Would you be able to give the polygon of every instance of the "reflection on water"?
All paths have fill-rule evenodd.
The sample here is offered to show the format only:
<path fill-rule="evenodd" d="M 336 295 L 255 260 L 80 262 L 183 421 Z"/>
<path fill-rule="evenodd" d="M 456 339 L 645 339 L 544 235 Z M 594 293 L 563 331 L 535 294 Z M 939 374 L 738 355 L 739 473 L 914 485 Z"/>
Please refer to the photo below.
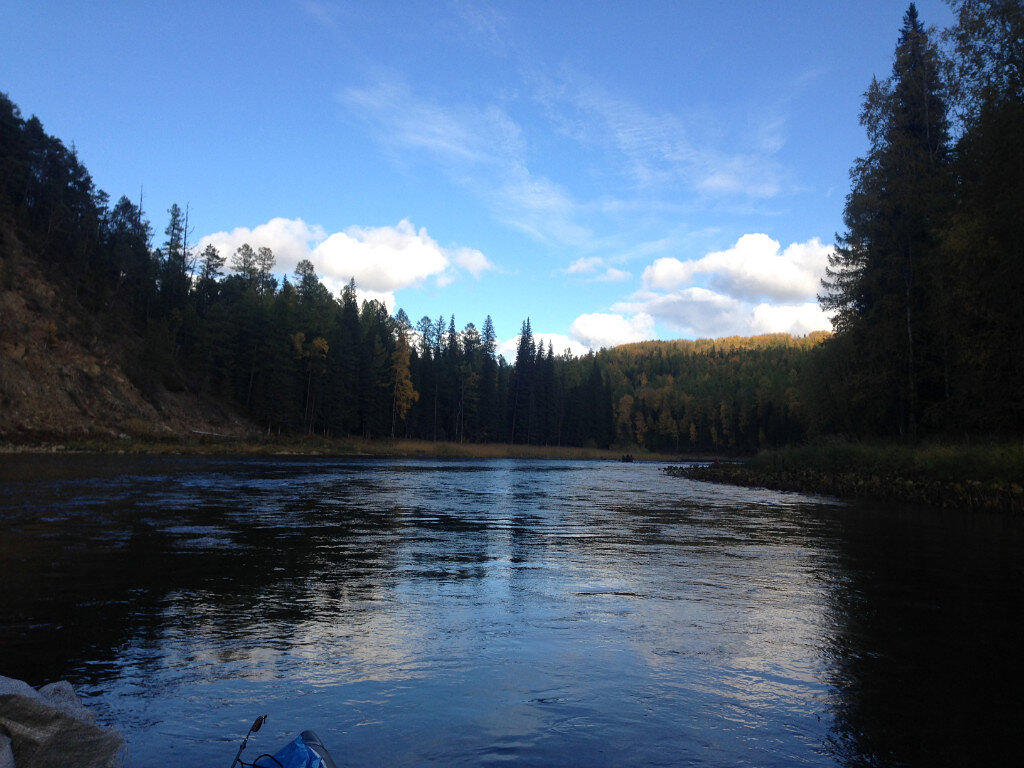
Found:
<path fill-rule="evenodd" d="M 14 456 L 0 462 L 0 673 L 40 684 L 65 677 L 74 681 L 105 720 L 128 733 L 133 765 L 199 763 L 214 753 L 229 759 L 256 713 L 271 714 L 257 744 L 267 750 L 304 728 L 316 729 L 343 765 L 477 765 L 511 761 L 524 765 L 931 765 L 1000 762 L 1023 715 L 1015 612 L 1023 603 L 1020 520 L 858 508 L 794 494 L 717 487 L 666 477 L 654 465 L 587 462 L 256 460 Z"/>

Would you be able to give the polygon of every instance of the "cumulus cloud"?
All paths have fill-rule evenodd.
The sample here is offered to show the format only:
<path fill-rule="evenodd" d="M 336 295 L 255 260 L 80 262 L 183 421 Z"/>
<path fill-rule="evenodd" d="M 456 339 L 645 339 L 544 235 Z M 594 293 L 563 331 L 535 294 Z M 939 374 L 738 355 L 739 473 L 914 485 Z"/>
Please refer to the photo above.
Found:
<path fill-rule="evenodd" d="M 308 225 L 300 219 L 277 218 L 253 228 L 239 228 L 202 237 L 199 248 L 212 244 L 228 259 L 243 242 L 255 248 L 266 246 L 274 252 L 276 260 L 275 273 L 290 275 L 301 260 L 308 259 L 313 263 L 323 283 L 336 295 L 352 278 L 356 281 L 360 299 L 378 299 L 392 309 L 395 305 L 395 290 L 421 286 L 430 278 L 441 288 L 455 280 L 456 268 L 464 270 L 477 279 L 486 271 L 495 267 L 481 251 L 470 248 L 445 248 L 429 236 L 425 228 L 417 229 L 406 219 L 394 226 L 374 227 L 353 226 L 344 231 L 328 234 L 322 227 Z"/>
<path fill-rule="evenodd" d="M 813 331 L 831 329 L 831 323 L 828 316 L 815 301 L 792 305 L 777 305 L 761 304 L 755 307 L 750 328 L 756 333 L 768 333 L 781 332 L 796 335 L 805 335 Z"/>
<path fill-rule="evenodd" d="M 209 244 L 214 245 L 223 257 L 229 260 L 234 253 L 244 242 L 255 248 L 268 247 L 274 252 L 279 271 L 283 266 L 289 272 L 303 259 L 308 259 L 315 244 L 325 239 L 327 234 L 322 227 L 307 224 L 301 219 L 288 219 L 278 217 L 253 228 L 239 227 L 229 232 L 223 231 L 202 237 L 198 245 L 200 252 Z"/>
<path fill-rule="evenodd" d="M 403 220 L 395 227 L 366 228 L 354 226 L 343 232 L 334 233 L 316 247 L 311 258 L 326 285 L 342 286 L 353 278 L 365 291 L 392 292 L 399 289 L 422 284 L 428 277 L 440 275 L 448 268 L 450 261 L 448 253 L 431 238 L 423 227 L 417 232 L 409 221 Z"/>
<path fill-rule="evenodd" d="M 592 313 L 579 316 L 570 326 L 570 332 L 573 338 L 589 349 L 598 349 L 652 338 L 654 334 L 654 318 L 650 315 L 642 312 L 627 318 L 620 314 Z"/>
<path fill-rule="evenodd" d="M 816 238 L 804 243 L 794 243 L 781 252 L 779 242 L 764 234 L 748 234 L 742 236 L 732 248 L 708 254 L 701 259 L 684 261 L 670 257 L 658 259 L 643 272 L 644 284 L 653 289 L 672 290 L 691 283 L 700 276 L 705 276 L 708 286 L 726 295 L 746 300 L 790 301 L 813 298 L 819 287 L 831 248 L 823 245 Z"/>
<path fill-rule="evenodd" d="M 702 336 L 741 335 L 775 332 L 786 332 L 799 335 L 830 328 L 829 319 L 814 300 L 832 248 L 815 239 L 802 243 L 793 243 L 783 250 L 778 242 L 764 234 L 746 234 L 727 250 L 708 253 L 700 259 L 686 260 L 669 257 L 656 260 L 643 271 L 643 288 L 628 300 L 612 308 L 618 311 L 648 314 L 656 320 L 689 335 Z"/>
<path fill-rule="evenodd" d="M 747 335 L 750 331 L 749 322 L 751 309 L 738 300 L 701 287 L 691 287 L 665 294 L 640 292 L 631 302 L 622 302 L 613 306 L 613 310 L 648 314 L 656 320 L 689 336 L 714 337 L 729 335 Z"/>

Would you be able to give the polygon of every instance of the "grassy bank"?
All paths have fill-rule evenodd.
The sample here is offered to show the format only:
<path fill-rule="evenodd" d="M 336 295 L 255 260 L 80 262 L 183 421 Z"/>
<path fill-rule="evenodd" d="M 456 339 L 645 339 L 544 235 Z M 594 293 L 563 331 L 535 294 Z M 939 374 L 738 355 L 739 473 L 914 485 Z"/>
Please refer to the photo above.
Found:
<path fill-rule="evenodd" d="M 717 463 L 706 466 L 672 468 L 670 473 L 697 479 L 748 486 L 826 494 L 843 497 L 917 503 L 939 507 L 995 510 L 1018 513 L 1024 512 L 1024 445 L 1017 443 L 977 445 L 916 445 L 845 443 L 834 442 L 763 451 L 751 460 L 739 463 Z"/>
<path fill-rule="evenodd" d="M 127 438 L 97 437 L 0 444 L 1 452 L 35 452 L 44 453 L 77 452 L 151 455 L 253 455 L 368 456 L 410 458 L 508 458 L 576 460 L 619 460 L 628 451 L 636 461 L 687 461 L 701 458 L 655 453 L 633 448 L 628 450 L 559 446 L 518 445 L 499 443 L 480 444 L 397 439 L 393 440 L 349 438 L 331 439 L 317 436 L 237 439 L 215 435 L 197 434 L 182 438 L 131 437 Z"/>

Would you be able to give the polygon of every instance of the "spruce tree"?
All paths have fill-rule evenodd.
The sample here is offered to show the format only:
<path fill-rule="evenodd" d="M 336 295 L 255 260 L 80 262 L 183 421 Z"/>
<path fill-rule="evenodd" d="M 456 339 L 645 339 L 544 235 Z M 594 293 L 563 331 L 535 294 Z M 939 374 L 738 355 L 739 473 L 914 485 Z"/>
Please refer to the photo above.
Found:
<path fill-rule="evenodd" d="M 861 376 L 851 381 L 848 398 L 858 412 L 856 420 L 873 430 L 914 436 L 919 420 L 919 398 L 935 380 L 935 361 L 941 358 L 942 272 L 937 230 L 952 204 L 948 159 L 949 130 L 939 55 L 911 4 L 905 16 L 895 54 L 892 77 L 883 82 L 873 81 L 866 94 L 861 118 L 871 145 L 866 156 L 857 160 L 851 172 L 853 185 L 843 213 L 847 231 L 839 237 L 819 299 L 826 310 L 833 312 L 836 334 L 853 336 Z"/>

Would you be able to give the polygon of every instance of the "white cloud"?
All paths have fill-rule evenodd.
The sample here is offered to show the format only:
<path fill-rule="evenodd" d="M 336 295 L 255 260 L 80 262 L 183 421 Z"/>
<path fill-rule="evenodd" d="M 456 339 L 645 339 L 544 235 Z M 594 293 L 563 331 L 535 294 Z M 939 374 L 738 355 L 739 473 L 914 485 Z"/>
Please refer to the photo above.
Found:
<path fill-rule="evenodd" d="M 751 323 L 751 330 L 755 333 L 789 333 L 795 335 L 805 335 L 813 331 L 831 329 L 831 323 L 827 315 L 815 301 L 801 304 L 791 305 L 777 305 L 761 304 L 755 307 Z"/>
<path fill-rule="evenodd" d="M 620 314 L 591 313 L 578 316 L 570 326 L 571 336 L 587 348 L 594 349 L 613 346 L 652 338 L 654 334 L 654 317 L 645 313 L 639 313 L 628 319 Z"/>
<path fill-rule="evenodd" d="M 545 350 L 550 342 L 553 352 L 557 356 L 562 355 L 567 351 L 571 352 L 574 356 L 581 356 L 586 354 L 589 350 L 587 347 L 578 341 L 563 334 L 551 333 L 540 333 L 534 335 L 535 340 L 538 345 L 542 345 Z"/>
<path fill-rule="evenodd" d="M 694 261 L 685 262 L 673 257 L 664 257 L 654 261 L 652 265 L 646 268 L 643 273 L 643 281 L 648 287 L 657 289 L 670 290 L 690 282 L 695 274 Z"/>
<path fill-rule="evenodd" d="M 483 272 L 495 269 L 494 265 L 487 258 L 483 253 L 476 249 L 466 248 L 459 248 L 453 252 L 452 257 L 455 263 L 472 274 L 474 278 L 479 279 Z"/>
<path fill-rule="evenodd" d="M 334 233 L 316 247 L 311 258 L 326 285 L 335 291 L 353 278 L 357 285 L 365 290 L 385 293 L 420 284 L 429 277 L 443 274 L 450 264 L 449 254 L 431 238 L 422 227 L 418 232 L 408 220 L 403 220 L 395 227 L 366 228 L 354 226 L 343 232 Z"/>
<path fill-rule="evenodd" d="M 577 357 L 585 355 L 590 351 L 588 346 L 563 334 L 551 333 L 533 333 L 534 343 L 546 350 L 550 342 L 554 356 L 561 356 L 567 351 Z M 498 344 L 497 353 L 501 355 L 510 363 L 514 363 L 516 356 L 520 338 L 518 335 Z"/>
<path fill-rule="evenodd" d="M 361 288 L 357 283 L 356 297 L 357 305 L 361 306 L 364 301 L 376 300 L 382 303 L 387 309 L 389 313 L 395 312 L 397 301 L 395 294 L 389 291 L 374 291 Z"/>
<path fill-rule="evenodd" d="M 613 306 L 613 310 L 647 314 L 656 320 L 689 336 L 700 337 L 715 337 L 729 335 L 746 335 L 750 333 L 749 325 L 750 309 L 743 302 L 701 287 L 690 287 L 682 290 L 666 294 L 646 294 L 642 292 L 634 297 L 635 301 L 619 303 Z"/>
<path fill-rule="evenodd" d="M 580 257 L 564 270 L 565 274 L 584 276 L 590 282 L 621 282 L 629 279 L 633 276 L 629 272 L 613 267 L 605 267 L 604 259 L 600 257 Z"/>
<path fill-rule="evenodd" d="M 308 225 L 300 219 L 276 218 L 253 228 L 237 228 L 229 232 L 220 232 L 200 238 L 199 249 L 211 243 L 228 259 L 241 244 L 248 243 L 254 248 L 269 247 L 275 254 L 275 274 L 292 274 L 300 260 L 307 259 L 313 263 L 322 282 L 336 295 L 350 280 L 355 279 L 360 300 L 378 299 L 392 309 L 396 303 L 394 291 L 421 285 L 432 277 L 438 287 L 445 287 L 455 279 L 456 266 L 478 278 L 486 271 L 496 268 L 480 250 L 469 248 L 445 248 L 430 237 L 425 228 L 417 229 L 406 219 L 394 226 L 374 227 L 353 227 L 329 235 L 322 227 Z"/>
<path fill-rule="evenodd" d="M 748 234 L 743 236 L 728 250 L 710 253 L 700 259 L 684 261 L 672 257 L 659 259 L 644 270 L 643 279 L 647 287 L 664 290 L 671 290 L 692 283 L 698 275 L 705 276 L 708 286 L 726 295 L 745 300 L 765 299 L 771 302 L 789 302 L 812 299 L 816 295 L 832 247 L 823 245 L 816 238 L 804 243 L 794 243 L 781 252 L 779 243 L 765 234 Z"/>
<path fill-rule="evenodd" d="M 599 257 L 581 257 L 572 263 L 565 271 L 568 274 L 579 274 L 584 275 L 593 273 L 603 265 L 603 259 Z"/>
<path fill-rule="evenodd" d="M 647 313 L 657 321 L 691 336 L 709 337 L 784 332 L 800 335 L 830 328 L 828 316 L 818 307 L 815 299 L 831 248 L 814 239 L 801 243 L 793 243 L 783 250 L 778 242 L 764 234 L 746 234 L 730 249 L 709 253 L 698 259 L 659 258 L 643 271 L 644 288 L 626 301 L 613 306 L 613 310 L 631 313 Z"/>
<path fill-rule="evenodd" d="M 312 247 L 327 236 L 323 227 L 307 224 L 301 219 L 288 219 L 279 217 L 252 228 L 240 227 L 228 232 L 218 232 L 202 237 L 197 245 L 200 252 L 209 244 L 214 245 L 222 256 L 230 262 L 231 257 L 244 242 L 255 248 L 268 247 L 275 253 L 277 271 L 291 273 L 300 260 L 310 258 Z"/>
<path fill-rule="evenodd" d="M 632 276 L 629 272 L 615 268 L 609 267 L 604 273 L 595 279 L 596 281 L 603 282 L 620 282 L 628 280 L 632 278 Z"/>

